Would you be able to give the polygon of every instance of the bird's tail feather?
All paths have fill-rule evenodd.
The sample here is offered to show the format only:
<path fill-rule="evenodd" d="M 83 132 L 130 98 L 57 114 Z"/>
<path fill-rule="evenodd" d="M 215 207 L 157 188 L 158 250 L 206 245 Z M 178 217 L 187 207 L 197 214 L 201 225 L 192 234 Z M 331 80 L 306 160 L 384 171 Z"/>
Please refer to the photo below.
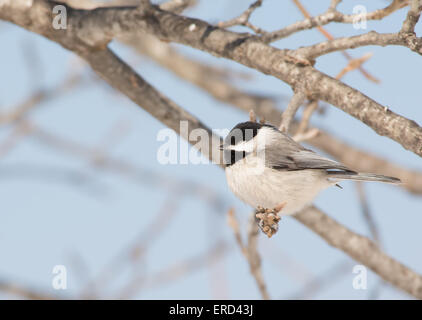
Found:
<path fill-rule="evenodd" d="M 395 184 L 400 184 L 401 180 L 397 178 L 387 176 L 368 173 L 360 173 L 346 172 L 336 171 L 338 172 L 333 171 L 328 173 L 329 177 L 329 180 L 336 181 L 344 180 L 365 181 L 381 182 Z"/>

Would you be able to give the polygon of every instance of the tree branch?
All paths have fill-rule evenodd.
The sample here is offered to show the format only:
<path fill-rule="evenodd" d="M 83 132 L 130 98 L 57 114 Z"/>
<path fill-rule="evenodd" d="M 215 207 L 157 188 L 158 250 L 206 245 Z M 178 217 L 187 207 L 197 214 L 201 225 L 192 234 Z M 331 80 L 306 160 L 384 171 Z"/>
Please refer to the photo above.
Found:
<path fill-rule="evenodd" d="M 348 254 L 354 259 L 364 264 L 386 281 L 407 292 L 418 299 L 422 299 L 422 276 L 413 271 L 385 254 L 370 240 L 349 230 L 314 207 L 312 207 L 295 215 L 294 218 L 308 227 L 318 234 L 332 246 L 337 248 Z"/>
<path fill-rule="evenodd" d="M 12 21 L 57 42 L 81 56 L 90 64 L 94 71 L 112 86 L 124 94 L 156 118 L 180 134 L 179 125 L 181 120 L 189 121 L 189 129 L 200 128 L 206 130 L 210 137 L 209 146 L 201 151 L 211 159 L 221 164 L 220 153 L 215 154 L 211 148 L 217 149 L 220 141 L 204 124 L 156 90 L 109 50 L 103 46 L 108 42 L 94 33 L 102 31 L 97 27 L 102 26 L 107 39 L 112 38 L 115 33 L 121 34 L 135 26 L 166 39 L 187 44 L 218 55 L 227 57 L 244 64 L 274 75 L 295 87 L 302 79 L 306 79 L 305 88 L 323 100 L 336 102 L 341 108 L 374 127 L 383 134 L 389 135 L 416 153 L 421 155 L 421 128 L 414 122 L 384 110 L 384 108 L 357 91 L 317 71 L 311 67 L 296 64 L 287 58 L 282 51 L 270 47 L 255 39 L 213 27 L 202 21 L 177 16 L 152 7 L 150 12 L 140 12 L 125 8 L 109 10 L 96 10 L 92 12 L 74 11 L 75 19 L 71 24 L 72 28 L 76 28 L 80 25 L 81 29 L 65 32 L 58 32 L 50 27 L 51 9 L 46 1 L 35 0 L 29 18 L 27 8 L 22 11 L 21 2 L 17 0 L 17 12 L 15 5 L 7 6 L 0 13 L 0 18 Z M 297 219 L 320 235 L 328 242 L 369 267 L 384 279 L 418 298 L 422 298 L 422 277 L 380 251 L 373 243 L 366 238 L 356 234 L 336 222 L 315 208 L 311 208 L 297 215 Z M 383 114 L 381 122 L 373 121 Z M 196 31 L 190 31 L 193 23 Z M 401 128 L 407 133 L 404 138 Z M 392 132 L 388 125 L 394 127 Z M 211 143 L 214 139 L 219 143 Z M 358 111 L 355 106 L 360 106 Z M 84 34 L 86 38 L 82 41 Z"/>
<path fill-rule="evenodd" d="M 276 126 L 280 126 L 281 113 L 272 99 L 240 91 L 224 79 L 223 75 L 217 73 L 207 65 L 185 58 L 166 44 L 148 36 L 142 36 L 142 41 L 135 41 L 140 38 L 131 36 L 128 44 L 135 47 L 140 53 L 146 54 L 181 78 L 191 82 L 204 90 L 217 99 L 246 112 L 254 110 L 260 118 L 264 118 Z M 337 138 L 320 129 L 310 128 L 310 132 L 318 132 L 318 135 L 314 136 L 309 140 L 306 134 L 307 142 L 326 152 L 357 171 L 370 172 L 398 177 L 404 182 L 400 186 L 415 194 L 422 194 L 422 173 L 406 169 L 373 155 L 353 147 L 341 141 Z M 302 136 L 308 127 L 310 116 L 317 106 L 315 99 L 304 112 L 299 127 L 296 121 L 292 121 L 293 132 Z M 208 74 L 207 78 L 203 78 L 203 74 Z"/>
<path fill-rule="evenodd" d="M 294 94 L 289 103 L 286 110 L 283 113 L 281 123 L 278 129 L 282 132 L 288 133 L 290 125 L 295 115 L 299 108 L 304 102 L 306 98 L 306 95 L 302 90 L 298 89 Z"/>
<path fill-rule="evenodd" d="M 182 79 L 188 81 L 202 89 L 213 97 L 225 103 L 233 104 L 240 108 L 248 111 L 257 108 L 275 108 L 275 103 L 274 99 L 262 95 L 245 92 L 239 89 L 232 84 L 232 78 L 237 77 L 236 71 L 219 68 L 194 60 L 184 56 L 167 44 L 149 35 L 120 37 L 119 40 L 128 45 L 135 48 L 138 52 L 150 58 L 178 76 Z M 241 74 L 239 77 L 247 75 Z"/>
<path fill-rule="evenodd" d="M 247 10 L 246 10 L 239 16 L 230 20 L 218 23 L 218 27 L 222 28 L 226 28 L 238 25 L 242 25 L 247 27 L 257 33 L 266 33 L 263 30 L 253 25 L 249 22 L 250 17 L 255 10 L 262 5 L 263 0 L 256 0 L 255 2 L 251 4 Z"/>
<path fill-rule="evenodd" d="M 417 23 L 420 17 L 420 16 L 422 9 L 422 1 L 420 0 L 411 0 L 410 3 L 410 7 L 406 18 L 402 26 L 401 33 L 414 33 L 414 30 Z"/>
<path fill-rule="evenodd" d="M 248 226 L 247 242 L 246 246 L 244 243 L 240 231 L 238 222 L 235 216 L 235 213 L 233 209 L 230 209 L 228 213 L 228 224 L 232 229 L 234 233 L 236 241 L 242 253 L 246 259 L 249 265 L 250 271 L 255 280 L 262 297 L 265 300 L 269 300 L 270 298 L 265 282 L 263 278 L 261 264 L 261 258 L 259 253 L 257 249 L 258 239 L 259 233 L 258 226 L 255 219 L 255 213 L 251 214 Z"/>
<path fill-rule="evenodd" d="M 419 54 L 422 55 L 422 39 L 414 37 L 414 42 L 412 46 L 409 46 L 408 38 L 399 33 L 380 34 L 372 30 L 371 32 L 356 36 L 339 38 L 322 42 L 320 43 L 294 50 L 294 54 L 300 57 L 313 60 L 320 56 L 333 52 L 354 48 L 371 45 L 385 46 L 390 45 L 405 46 Z"/>
<path fill-rule="evenodd" d="M 354 23 L 357 17 L 367 20 L 380 20 L 406 5 L 406 0 L 394 0 L 390 5 L 385 8 L 370 12 L 363 16 L 361 14 L 345 15 L 335 10 L 340 1 L 335 1 L 335 2 L 331 4 L 328 10 L 323 14 L 294 23 L 282 29 L 268 33 L 262 37 L 263 41 L 267 43 L 273 42 L 289 36 L 297 32 L 328 24 L 332 22 L 345 23 Z"/>
<path fill-rule="evenodd" d="M 38 291 L 40 290 L 35 290 L 31 288 L 27 288 L 10 282 L 2 279 L 0 279 L 0 291 L 4 292 L 8 294 L 16 295 L 27 299 L 40 300 L 54 300 L 58 299 L 58 298 L 47 293 L 49 291 L 44 292 Z"/>
<path fill-rule="evenodd" d="M 181 43 L 215 55 L 228 58 L 278 78 L 294 88 L 301 84 L 310 98 L 325 101 L 337 107 L 368 125 L 380 135 L 384 135 L 398 142 L 405 148 L 422 157 L 422 128 L 415 122 L 392 112 L 353 88 L 318 71 L 305 62 L 288 55 L 285 51 L 274 48 L 265 44 L 258 38 L 246 34 L 240 34 L 217 28 L 201 20 L 178 16 L 161 10 L 154 6 L 140 12 L 133 8 L 122 7 L 116 8 L 100 8 L 92 11 L 78 10 L 73 10 L 73 14 L 69 14 L 68 20 L 71 27 L 66 32 L 54 30 L 49 24 L 51 20 L 51 3 L 44 0 L 34 0 L 29 21 L 25 10 L 16 10 L 12 7 L 6 5 L 0 13 L 0 18 L 9 20 L 30 30 L 41 34 L 61 44 L 65 47 L 80 54 L 85 54 L 89 51 L 105 48 L 106 44 L 114 37 L 129 33 L 146 32 L 165 40 Z"/>

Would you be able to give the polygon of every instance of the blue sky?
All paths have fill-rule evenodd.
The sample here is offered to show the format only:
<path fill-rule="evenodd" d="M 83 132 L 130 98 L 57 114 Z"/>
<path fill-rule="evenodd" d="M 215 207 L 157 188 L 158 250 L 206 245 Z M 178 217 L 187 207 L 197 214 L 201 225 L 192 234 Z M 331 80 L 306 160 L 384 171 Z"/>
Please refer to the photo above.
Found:
<path fill-rule="evenodd" d="M 147 237 L 148 250 L 135 269 L 122 268 L 115 271 L 116 281 L 112 283 L 100 283 L 108 288 L 100 291 L 102 297 L 119 297 L 120 288 L 134 271 L 150 280 L 168 267 L 204 253 L 220 241 L 227 243 L 228 251 L 218 262 L 199 267 L 182 277 L 156 285 L 147 282 L 131 297 L 141 299 L 204 299 L 213 298 L 258 299 L 260 295 L 226 221 L 226 211 L 234 206 L 242 228 L 246 230 L 250 208 L 235 198 L 228 189 L 223 171 L 214 165 L 159 165 L 155 155 L 161 143 L 155 138 L 163 125 L 106 84 L 94 78 L 86 66 L 79 67 L 75 56 L 54 43 L 9 24 L 0 23 L 1 54 L 0 103 L 2 112 L 27 98 L 34 89 L 54 88 L 70 71 L 82 72 L 86 82 L 75 89 L 37 107 L 29 116 L 32 121 L 48 131 L 90 147 L 101 145 L 113 126 L 122 125 L 128 128 L 125 137 L 108 150 L 114 157 L 135 165 L 144 173 L 139 176 L 118 174 L 93 168 L 86 159 L 53 148 L 32 137 L 25 138 L 0 160 L 0 278 L 41 289 L 50 294 L 58 294 L 51 286 L 54 265 L 66 265 L 68 273 L 68 290 L 59 293 L 72 298 L 85 288 L 94 289 L 87 284 L 117 255 L 133 242 L 168 204 L 174 211 L 160 237 Z M 261 236 L 260 245 L 263 255 L 263 272 L 272 298 L 289 298 L 300 292 L 309 279 L 323 277 L 325 286 L 312 297 L 322 299 L 367 299 L 379 282 L 379 278 L 369 271 L 367 290 L 354 290 L 352 285 L 355 262 L 290 217 L 282 220 L 278 234 L 269 240 Z M 366 69 L 381 80 L 380 84 L 370 83 L 356 71 L 345 75 L 344 81 L 397 113 L 422 123 L 422 110 L 420 104 L 420 57 L 406 48 L 396 47 L 366 47 L 350 51 L 355 58 L 371 51 L 374 55 L 365 65 Z M 387 253 L 422 274 L 422 252 L 421 247 L 422 203 L 420 197 L 412 195 L 397 187 L 373 183 L 365 185 L 370 207 L 380 232 L 383 247 Z M 246 114 L 215 100 L 194 86 L 179 79 L 146 58 L 141 58 L 128 49 L 114 42 L 111 47 L 135 68 L 146 80 L 212 128 L 230 128 L 247 118 Z M 389 139 L 379 136 L 366 126 L 330 105 L 323 116 L 314 115 L 312 122 L 351 144 L 409 168 L 422 170 L 420 158 Z M 361 234 L 370 235 L 362 215 L 354 183 L 343 183 L 344 190 L 333 188 L 321 194 L 315 204 L 347 227 Z M 185 54 L 210 64 L 246 72 L 254 76 L 252 81 L 236 80 L 235 84 L 247 91 L 279 97 L 279 107 L 284 108 L 292 90 L 279 80 L 223 59 L 179 45 L 174 45 Z M 274 30 L 303 18 L 291 1 L 265 0 L 262 8 L 253 13 L 252 22 L 267 30 Z M 199 5 L 185 14 L 214 23 L 236 16 L 252 1 L 199 0 Z M 401 10 L 382 21 L 368 22 L 368 30 L 356 30 L 350 25 L 331 24 L 326 28 L 335 36 L 347 36 L 369 31 L 394 32 L 399 30 L 407 10 Z M 167 179 L 154 179 L 156 175 L 191 181 L 215 190 L 222 202 L 220 207 L 210 207 L 190 192 L 184 193 L 185 183 L 170 189 Z M 297 34 L 273 44 L 280 48 L 293 48 L 325 40 L 315 29 Z M 318 59 L 316 68 L 334 77 L 347 63 L 339 52 Z M 408 295 L 384 284 L 378 297 L 388 299 L 409 299 Z M 308 1 L 302 2 L 312 14 L 318 14 L 327 8 L 329 1 Z M 87 179 L 71 184 L 63 176 L 63 172 L 80 174 Z M 349 13 L 361 1 L 344 1 L 339 10 Z M 387 1 L 372 1 L 367 4 L 369 11 L 386 5 Z M 1 141 L 10 133 L 11 127 L 1 127 L 0 134 Z M 345 264 L 345 270 L 339 277 L 333 270 Z M 422 28 L 420 23 L 416 30 L 420 36 Z M 11 298 L 1 293 L 0 298 Z"/>

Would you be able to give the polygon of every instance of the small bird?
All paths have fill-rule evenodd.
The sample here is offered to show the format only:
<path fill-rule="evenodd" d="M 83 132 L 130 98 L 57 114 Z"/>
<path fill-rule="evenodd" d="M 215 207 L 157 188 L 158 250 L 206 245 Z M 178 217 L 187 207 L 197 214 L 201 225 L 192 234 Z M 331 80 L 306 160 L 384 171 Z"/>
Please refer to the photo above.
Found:
<path fill-rule="evenodd" d="M 365 181 L 375 181 L 396 184 L 401 182 L 397 178 L 368 173 L 358 173 L 338 162 L 324 157 L 302 146 L 287 135 L 271 125 L 248 121 L 236 125 L 229 133 L 220 147 L 223 152 L 226 176 L 229 188 L 239 198 L 254 208 L 264 208 L 268 209 L 279 208 L 280 215 L 287 215 L 294 214 L 312 203 L 315 197 L 323 190 L 344 180 Z"/>

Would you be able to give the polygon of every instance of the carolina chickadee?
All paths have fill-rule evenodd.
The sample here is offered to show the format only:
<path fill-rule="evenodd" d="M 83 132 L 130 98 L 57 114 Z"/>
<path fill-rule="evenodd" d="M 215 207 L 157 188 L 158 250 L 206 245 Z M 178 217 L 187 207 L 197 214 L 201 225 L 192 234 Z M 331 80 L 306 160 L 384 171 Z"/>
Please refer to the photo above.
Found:
<path fill-rule="evenodd" d="M 261 207 L 271 209 L 284 204 L 283 208 L 279 214 L 284 215 L 294 214 L 312 203 L 313 199 L 324 189 L 334 185 L 343 180 L 368 181 L 376 181 L 390 183 L 400 183 L 399 179 L 387 176 L 365 173 L 358 173 L 335 161 L 323 157 L 312 151 L 305 148 L 288 136 L 273 126 L 249 121 L 240 123 L 233 128 L 225 139 L 220 149 L 224 151 L 224 158 L 226 176 L 229 187 L 235 195 L 248 204 L 255 208 Z"/>

